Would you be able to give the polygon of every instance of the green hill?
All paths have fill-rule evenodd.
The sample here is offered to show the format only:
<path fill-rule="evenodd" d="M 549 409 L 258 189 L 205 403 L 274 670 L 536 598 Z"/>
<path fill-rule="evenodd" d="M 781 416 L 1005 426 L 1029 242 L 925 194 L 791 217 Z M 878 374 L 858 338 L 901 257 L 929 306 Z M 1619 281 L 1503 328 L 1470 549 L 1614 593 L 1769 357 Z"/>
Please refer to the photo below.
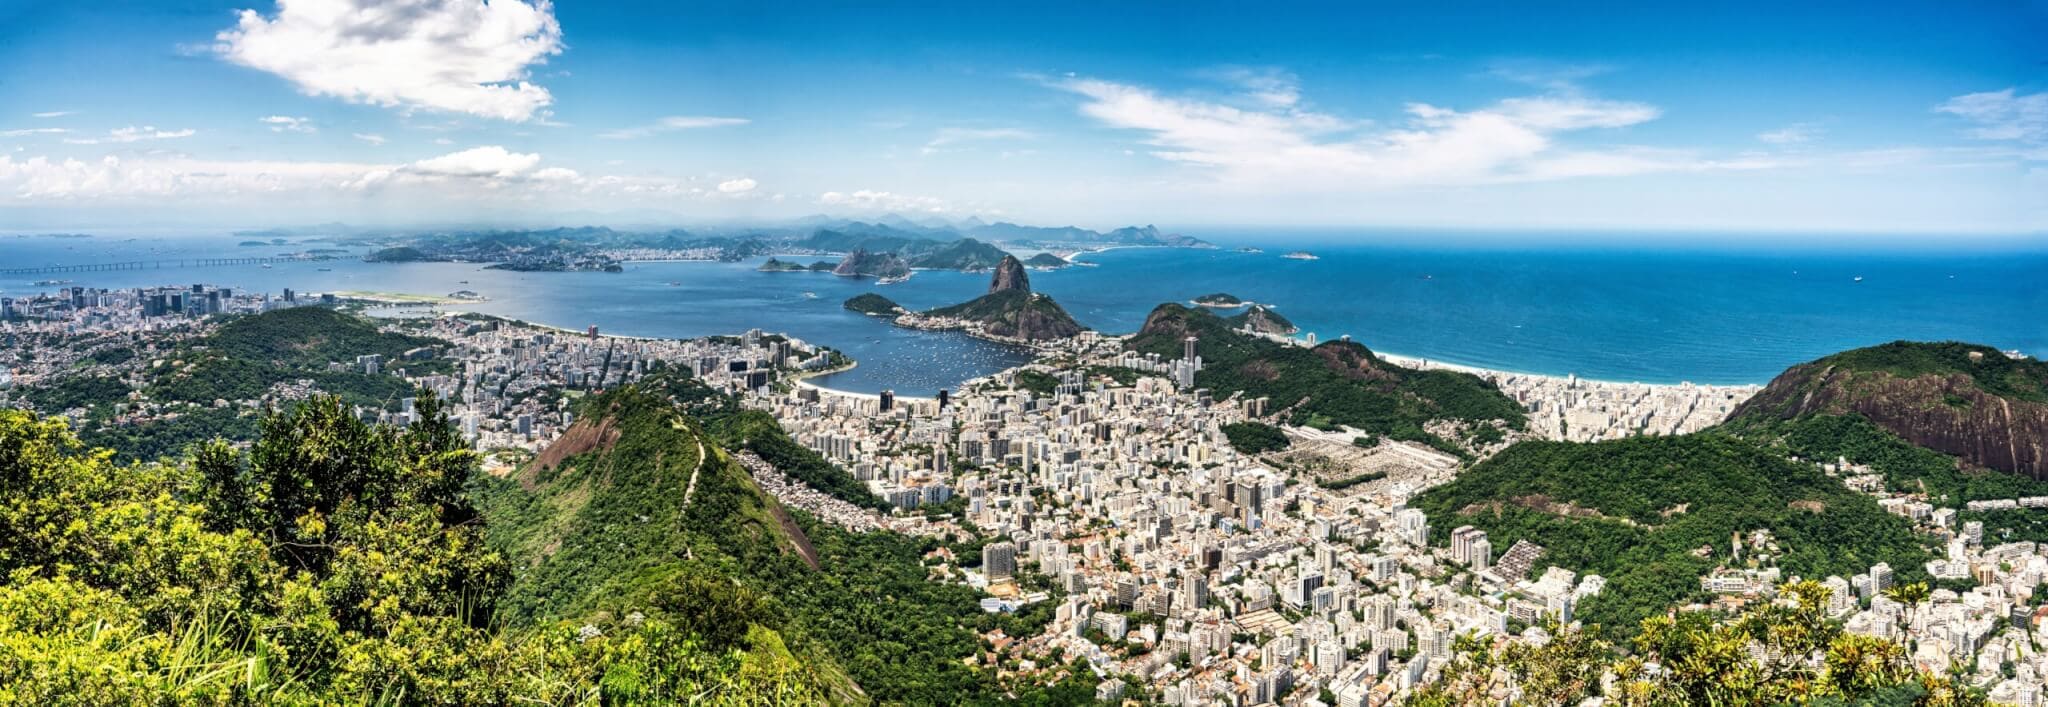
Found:
<path fill-rule="evenodd" d="M 0 489 L 0 675 L 0 695 L 11 704 L 487 704 L 808 703 L 859 700 L 829 663 L 790 649 L 774 626 L 784 623 L 775 601 L 712 571 L 687 571 L 641 585 L 651 590 L 631 612 L 581 614 L 570 620 L 500 620 L 492 609 L 527 596 L 522 585 L 564 573 L 527 574 L 484 541 L 495 529 L 463 492 L 476 463 L 430 396 L 421 401 L 422 422 L 403 429 L 366 425 L 333 398 L 321 398 L 264 421 L 262 434 L 248 453 L 212 444 L 190 461 L 161 465 L 117 465 L 77 443 L 61 425 L 18 411 L 0 411 L 0 450 L 10 482 Z M 636 522 L 676 525 L 675 519 L 613 517 L 614 527 L 571 526 L 558 538 L 580 558 L 603 544 L 582 531 L 617 532 Z M 592 597 L 585 587 L 565 586 L 573 597 Z"/>
<path fill-rule="evenodd" d="M 1041 252 L 1023 261 L 1024 265 L 1031 267 L 1053 269 L 1069 267 L 1073 264 L 1066 259 L 1049 252 Z"/>
<path fill-rule="evenodd" d="M 888 298 L 875 293 L 865 293 L 849 299 L 843 304 L 845 309 L 864 314 L 879 316 L 893 317 L 908 311 Z"/>
<path fill-rule="evenodd" d="M 1730 415 L 1730 426 L 1745 429 L 1816 416 L 1853 415 L 1916 445 L 1956 457 L 1971 467 L 1991 469 L 2048 482 L 2048 363 L 2031 359 L 2013 359 L 1990 347 L 1952 342 L 1924 343 L 1902 341 L 1839 353 L 1792 367 Z"/>
<path fill-rule="evenodd" d="M 126 405 L 131 386 L 111 377 L 74 377 L 23 394 L 42 412 L 53 413 L 79 407 L 89 409 L 79 434 L 90 444 L 114 449 L 123 459 L 146 460 L 178 453 L 191 443 L 217 437 L 244 442 L 255 437 L 258 412 L 240 406 L 214 407 L 215 400 L 235 402 L 260 398 L 276 384 L 309 379 L 318 390 L 342 397 L 348 404 L 376 408 L 394 408 L 414 391 L 401 377 L 388 374 L 368 375 L 355 362 L 358 355 L 383 355 L 385 371 L 452 372 L 451 363 L 433 358 L 404 360 L 404 352 L 443 344 L 437 339 L 382 331 L 369 319 L 323 307 L 305 306 L 235 317 L 206 335 L 183 342 L 154 361 L 137 361 L 143 400 L 188 407 L 143 423 L 119 424 L 113 421 L 116 406 Z M 329 363 L 347 364 L 339 370 L 330 370 Z"/>
<path fill-rule="evenodd" d="M 1085 329 L 1049 296 L 1024 290 L 1005 290 L 991 293 L 960 304 L 930 310 L 925 314 L 979 321 L 990 334 L 1029 340 L 1047 340 L 1073 337 Z"/>
<path fill-rule="evenodd" d="M 1139 332 L 1125 343 L 1127 349 L 1173 358 L 1182 356 L 1184 338 L 1195 335 L 1205 368 L 1196 375 L 1196 385 L 1212 390 L 1220 397 L 1242 392 L 1248 398 L 1269 397 L 1272 410 L 1285 411 L 1290 423 L 1329 428 L 1345 424 L 1371 433 L 1453 449 L 1455 444 L 1424 431 L 1424 424 L 1434 420 L 1457 421 L 1472 429 L 1497 423 L 1517 430 L 1527 421 L 1521 406 L 1484 380 L 1468 374 L 1437 370 L 1420 371 L 1389 364 L 1358 343 L 1333 340 L 1308 349 L 1239 332 L 1233 322 L 1201 308 L 1168 303 L 1154 309 Z"/>
<path fill-rule="evenodd" d="M 1865 572 L 1874 562 L 1889 562 L 1903 582 L 1923 576 L 1927 553 L 1907 521 L 1882 511 L 1872 498 L 1848 489 L 1808 464 L 1789 461 L 1780 453 L 1728 435 L 1705 433 L 1674 437 L 1639 437 L 1594 443 L 1523 441 L 1463 472 L 1451 483 L 1429 490 L 1413 503 L 1427 513 L 1439 543 L 1460 524 L 1485 529 L 1497 553 L 1526 538 L 1548 549 L 1535 570 L 1551 565 L 1603 575 L 1610 581 L 1602 594 L 1585 601 L 1577 616 L 1615 631 L 1631 632 L 1640 620 L 1686 601 L 1704 598 L 1698 579 L 1718 565 L 1731 564 L 1729 542 L 1735 534 L 1766 528 L 1782 549 L 1769 559 L 1787 573 L 1812 579 Z"/>
<path fill-rule="evenodd" d="M 967 587 L 928 581 L 922 557 L 939 543 L 890 533 L 853 534 L 789 511 L 760 490 L 720 443 L 742 444 L 790 475 L 846 498 L 821 472 L 859 483 L 821 458 L 792 453 L 778 425 L 682 374 L 665 373 L 583 400 L 577 424 L 530 464 L 507 478 L 482 478 L 471 486 L 493 546 L 510 559 L 516 578 L 506 592 L 501 612 L 512 624 L 614 620 L 632 611 L 669 616 L 690 629 L 742 642 L 750 625 L 773 633 L 782 649 L 805 665 L 812 681 L 836 701 L 930 704 L 991 702 L 1010 691 L 1076 690 L 1086 682 L 1053 687 L 1005 685 L 997 676 L 961 662 L 978 651 L 977 633 L 1000 627 L 1015 635 L 1034 633 L 1048 617 L 981 613 L 979 592 Z"/>
<path fill-rule="evenodd" d="M 979 270 L 995 267 L 1008 253 L 993 245 L 970 238 L 963 238 L 923 252 L 914 249 L 905 255 L 910 266 L 918 268 L 959 270 Z"/>

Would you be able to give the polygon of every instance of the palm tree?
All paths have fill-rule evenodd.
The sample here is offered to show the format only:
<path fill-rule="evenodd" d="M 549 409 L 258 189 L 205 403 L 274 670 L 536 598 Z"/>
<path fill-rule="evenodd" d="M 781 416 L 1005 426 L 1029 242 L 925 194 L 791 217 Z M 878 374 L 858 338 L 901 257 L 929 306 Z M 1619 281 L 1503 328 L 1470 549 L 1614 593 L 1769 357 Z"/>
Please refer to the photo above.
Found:
<path fill-rule="evenodd" d="M 1925 582 L 1912 583 L 1895 585 L 1886 589 L 1883 594 L 1889 598 L 1900 603 L 1906 607 L 1906 622 L 1909 627 L 1912 623 L 1917 608 L 1920 604 L 1926 601 L 1931 593 L 1929 585 Z"/>

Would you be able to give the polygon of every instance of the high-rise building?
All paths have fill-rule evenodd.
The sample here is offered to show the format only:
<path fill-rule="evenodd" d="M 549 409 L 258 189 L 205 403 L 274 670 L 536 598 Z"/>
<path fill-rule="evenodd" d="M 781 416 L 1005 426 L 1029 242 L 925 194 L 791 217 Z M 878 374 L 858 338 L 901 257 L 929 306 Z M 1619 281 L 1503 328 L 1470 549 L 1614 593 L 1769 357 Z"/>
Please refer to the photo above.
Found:
<path fill-rule="evenodd" d="M 991 582 L 1014 578 L 1016 570 L 1016 546 L 1009 542 L 990 543 L 982 548 L 982 570 Z"/>
<path fill-rule="evenodd" d="M 895 397 L 892 390 L 882 390 L 879 396 L 879 411 L 885 413 L 891 411 L 893 408 Z"/>

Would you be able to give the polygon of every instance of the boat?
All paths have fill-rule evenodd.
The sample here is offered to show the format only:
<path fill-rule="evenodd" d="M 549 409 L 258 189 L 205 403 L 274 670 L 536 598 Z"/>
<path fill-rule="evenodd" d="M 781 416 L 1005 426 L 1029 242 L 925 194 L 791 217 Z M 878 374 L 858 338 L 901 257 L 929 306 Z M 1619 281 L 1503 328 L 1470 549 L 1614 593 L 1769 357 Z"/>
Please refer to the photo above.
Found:
<path fill-rule="evenodd" d="M 879 279 L 877 282 L 878 285 L 882 285 L 895 284 L 907 281 L 910 277 L 910 275 L 904 275 Z"/>
<path fill-rule="evenodd" d="M 676 287 L 681 285 L 680 281 L 669 281 L 667 284 L 672 287 Z"/>
<path fill-rule="evenodd" d="M 1853 282 L 1857 282 L 1859 283 L 1864 280 L 1863 276 L 1858 275 L 1853 278 Z"/>
<path fill-rule="evenodd" d="M 273 267 L 270 263 L 265 263 L 260 265 L 264 269 L 272 269 Z"/>
<path fill-rule="evenodd" d="M 1293 251 L 1280 256 L 1287 259 L 1310 261 L 1318 260 L 1319 257 L 1306 251 Z"/>
<path fill-rule="evenodd" d="M 316 270 L 322 272 L 331 272 L 333 269 L 323 267 Z"/>
<path fill-rule="evenodd" d="M 36 281 L 34 284 L 38 286 L 50 286 L 70 284 L 73 281 L 66 279 L 47 279 Z"/>
<path fill-rule="evenodd" d="M 810 291 L 806 291 L 802 293 L 804 298 L 809 299 L 817 299 L 819 296 L 814 292 Z"/>
<path fill-rule="evenodd" d="M 1235 249 L 1237 252 L 1251 254 L 1258 254 L 1264 252 L 1260 249 L 1255 247 L 1246 246 Z"/>

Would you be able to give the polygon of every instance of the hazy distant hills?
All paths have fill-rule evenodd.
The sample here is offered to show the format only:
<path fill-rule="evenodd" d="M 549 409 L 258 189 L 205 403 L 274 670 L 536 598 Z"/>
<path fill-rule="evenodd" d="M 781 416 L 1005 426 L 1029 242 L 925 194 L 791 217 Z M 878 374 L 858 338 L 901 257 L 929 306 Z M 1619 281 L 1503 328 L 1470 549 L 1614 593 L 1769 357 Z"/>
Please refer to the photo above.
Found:
<path fill-rule="evenodd" d="M 542 229 L 354 229 L 338 223 L 304 229 L 271 229 L 250 235 L 320 235 L 340 242 L 374 248 L 368 260 L 398 262 L 428 261 L 554 263 L 576 263 L 598 253 L 641 250 L 690 252 L 688 257 L 735 261 L 779 251 L 843 254 L 857 252 L 894 255 L 908 268 L 980 271 L 995 267 L 1008 252 L 1003 248 L 1090 248 L 1120 246 L 1213 248 L 1202 240 L 1163 232 L 1152 225 L 1097 231 L 1072 226 L 1041 227 L 1002 222 L 990 224 L 972 218 L 956 222 L 929 220 L 921 222 L 892 213 L 872 222 L 812 216 L 790 224 L 741 227 L 716 227 L 693 231 L 677 228 L 638 231 L 598 226 L 559 227 Z M 530 269 L 577 269 L 565 266 Z M 852 268 L 864 274 L 875 268 Z"/>

